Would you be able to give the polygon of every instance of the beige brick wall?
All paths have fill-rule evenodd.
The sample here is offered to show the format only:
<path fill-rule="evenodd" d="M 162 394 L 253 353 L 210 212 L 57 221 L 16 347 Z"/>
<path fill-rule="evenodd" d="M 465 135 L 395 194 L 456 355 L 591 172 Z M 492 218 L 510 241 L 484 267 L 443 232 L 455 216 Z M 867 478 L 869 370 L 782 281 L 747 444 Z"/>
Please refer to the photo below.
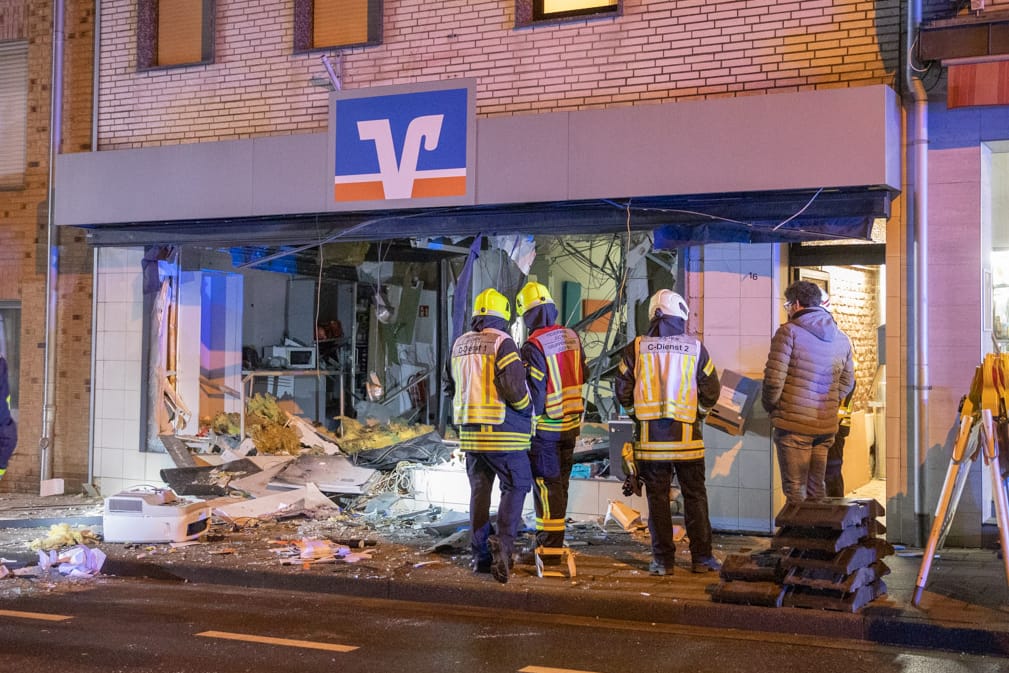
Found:
<path fill-rule="evenodd" d="M 47 251 L 46 242 L 52 28 L 51 4 L 21 0 L 0 0 L 0 39 L 26 39 L 29 43 L 29 86 L 26 177 L 23 189 L 0 191 L 0 300 L 21 302 L 22 321 L 20 360 L 19 444 L 0 491 L 37 491 L 40 477 L 39 439 L 42 434 Z M 68 492 L 76 492 L 87 475 L 89 423 L 91 326 L 91 250 L 79 229 L 60 231 L 58 241 L 60 268 L 57 309 L 55 423 L 53 435 L 54 476 L 66 478 Z M 93 2 L 67 2 L 65 29 L 64 149 L 78 151 L 90 148 L 90 110 Z"/>
<path fill-rule="evenodd" d="M 871 385 L 876 374 L 879 358 L 877 335 L 877 328 L 881 322 L 879 297 L 880 273 L 876 268 L 829 267 L 831 281 L 831 310 L 839 326 L 849 337 L 852 343 L 856 367 L 856 386 L 853 410 L 867 410 L 869 400 L 874 400 Z"/>
<path fill-rule="evenodd" d="M 514 29 L 514 0 L 385 1 L 382 45 L 350 49 L 343 52 L 343 81 L 345 89 L 473 76 L 478 82 L 478 114 L 485 116 L 604 107 L 667 101 L 885 83 L 893 84 L 898 71 L 900 14 L 898 0 L 817 0 L 812 2 L 667 0 L 625 0 L 623 17 Z M 319 54 L 292 54 L 293 2 L 275 0 L 218 0 L 214 64 L 136 72 L 136 0 L 103 1 L 99 143 L 102 150 L 316 131 L 326 128 L 328 91 L 311 80 L 328 81 Z"/>

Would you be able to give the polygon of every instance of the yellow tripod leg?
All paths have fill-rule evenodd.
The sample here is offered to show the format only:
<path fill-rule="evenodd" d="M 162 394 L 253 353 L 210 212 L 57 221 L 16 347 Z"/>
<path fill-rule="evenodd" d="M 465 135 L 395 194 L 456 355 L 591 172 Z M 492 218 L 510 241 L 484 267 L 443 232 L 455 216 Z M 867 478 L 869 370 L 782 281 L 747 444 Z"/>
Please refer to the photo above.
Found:
<path fill-rule="evenodd" d="M 1009 548 L 1009 502 L 1005 486 L 1005 482 L 1002 478 L 998 458 L 999 450 L 992 413 L 989 409 L 982 409 L 982 426 L 985 456 L 985 461 L 988 467 L 992 482 L 993 496 L 995 503 L 1002 555 L 1007 580 L 1009 584 L 1009 553 L 1006 553 Z"/>
<path fill-rule="evenodd" d="M 969 455 L 967 450 L 973 426 L 973 418 L 966 414 L 961 416 L 960 428 L 954 445 L 953 452 L 937 506 L 936 513 L 926 545 L 918 575 L 912 605 L 918 606 L 923 592 L 935 553 L 945 538 L 957 508 L 969 471 Z"/>

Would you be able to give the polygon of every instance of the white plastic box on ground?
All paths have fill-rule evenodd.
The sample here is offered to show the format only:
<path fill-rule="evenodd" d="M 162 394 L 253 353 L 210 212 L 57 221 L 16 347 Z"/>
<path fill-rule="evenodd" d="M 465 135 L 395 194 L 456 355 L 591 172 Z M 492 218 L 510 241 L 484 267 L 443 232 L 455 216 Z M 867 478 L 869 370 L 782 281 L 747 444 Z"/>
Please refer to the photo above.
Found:
<path fill-rule="evenodd" d="M 210 522 L 211 508 L 202 502 L 191 502 L 179 500 L 171 489 L 150 491 L 125 491 L 105 499 L 103 515 L 103 537 L 106 542 L 162 543 L 187 541 L 196 539 L 207 530 Z"/>

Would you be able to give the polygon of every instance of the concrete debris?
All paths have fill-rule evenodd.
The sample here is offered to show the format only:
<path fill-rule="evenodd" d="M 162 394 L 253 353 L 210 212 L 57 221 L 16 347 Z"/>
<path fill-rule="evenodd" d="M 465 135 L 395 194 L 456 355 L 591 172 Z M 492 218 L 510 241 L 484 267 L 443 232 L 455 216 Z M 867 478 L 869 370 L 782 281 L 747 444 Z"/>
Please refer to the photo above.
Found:
<path fill-rule="evenodd" d="M 295 431 L 298 435 L 299 440 L 302 446 L 317 449 L 328 455 L 334 455 L 340 453 L 340 447 L 335 443 L 324 436 L 310 423 L 299 417 L 291 416 L 289 420 L 289 424 Z"/>
<path fill-rule="evenodd" d="M 624 530 L 628 532 L 645 527 L 639 514 L 641 513 L 618 500 L 610 500 L 606 514 L 602 523 L 602 527 L 605 531 L 611 523 L 616 523 Z"/>
<path fill-rule="evenodd" d="M 331 544 L 329 540 L 304 538 L 290 541 L 278 540 L 270 541 L 274 545 L 285 545 L 275 551 L 285 556 L 281 560 L 281 565 L 293 565 L 300 564 L 306 568 L 312 565 L 322 563 L 356 563 L 362 560 L 371 560 L 372 550 L 352 552 L 349 546 Z"/>
<path fill-rule="evenodd" d="M 237 461 L 233 461 L 212 467 L 195 467 L 165 468 L 160 471 L 161 478 L 177 495 L 206 496 L 226 495 L 232 489 L 231 482 L 257 473 L 261 471 L 260 466 L 246 457 Z"/>
<path fill-rule="evenodd" d="M 252 519 L 274 519 L 330 510 L 340 509 L 313 484 L 309 483 L 302 487 L 253 499 L 235 501 L 227 498 L 220 498 L 206 503 L 213 507 L 213 514 L 239 526 L 244 521 Z"/>

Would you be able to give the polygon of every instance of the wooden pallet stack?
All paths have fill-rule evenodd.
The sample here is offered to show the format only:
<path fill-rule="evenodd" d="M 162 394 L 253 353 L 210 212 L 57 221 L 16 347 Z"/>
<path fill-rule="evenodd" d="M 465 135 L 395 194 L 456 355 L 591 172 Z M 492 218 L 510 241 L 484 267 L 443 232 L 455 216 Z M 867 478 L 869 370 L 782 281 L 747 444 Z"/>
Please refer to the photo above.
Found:
<path fill-rule="evenodd" d="M 720 577 L 721 582 L 711 595 L 715 601 L 775 607 L 790 606 L 854 612 L 887 592 L 882 579 L 890 570 L 881 559 L 895 550 L 879 536 L 886 530 L 875 518 L 883 515 L 884 509 L 877 501 L 831 498 L 785 506 L 775 519 L 778 530 L 768 551 L 750 555 L 735 554 L 726 558 Z"/>

